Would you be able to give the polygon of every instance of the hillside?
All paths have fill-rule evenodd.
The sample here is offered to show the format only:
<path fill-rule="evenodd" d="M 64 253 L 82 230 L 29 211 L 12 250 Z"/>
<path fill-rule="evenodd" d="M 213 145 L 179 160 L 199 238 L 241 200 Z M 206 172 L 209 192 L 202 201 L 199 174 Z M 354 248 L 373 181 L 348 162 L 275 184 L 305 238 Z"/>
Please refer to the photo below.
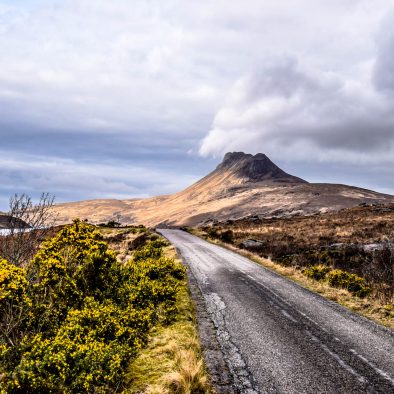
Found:
<path fill-rule="evenodd" d="M 12 217 L 6 214 L 0 213 L 0 229 L 8 229 L 12 227 L 21 229 L 22 228 L 26 228 L 30 227 L 29 225 L 20 219 L 16 218 L 12 218 Z"/>
<path fill-rule="evenodd" d="M 284 217 L 299 214 L 311 214 L 321 212 L 335 211 L 356 206 L 362 203 L 371 204 L 383 204 L 394 203 L 394 196 L 383 194 L 368 190 L 351 186 L 335 184 L 311 183 L 285 172 L 276 165 L 264 154 L 251 155 L 240 152 L 227 153 L 215 170 L 191 186 L 176 194 L 145 199 L 116 200 L 110 199 L 92 200 L 60 204 L 55 206 L 59 223 L 66 223 L 77 217 L 96 223 L 111 220 L 118 214 L 124 223 L 143 223 L 150 226 L 163 225 L 197 225 L 205 221 L 232 219 L 251 215 Z"/>

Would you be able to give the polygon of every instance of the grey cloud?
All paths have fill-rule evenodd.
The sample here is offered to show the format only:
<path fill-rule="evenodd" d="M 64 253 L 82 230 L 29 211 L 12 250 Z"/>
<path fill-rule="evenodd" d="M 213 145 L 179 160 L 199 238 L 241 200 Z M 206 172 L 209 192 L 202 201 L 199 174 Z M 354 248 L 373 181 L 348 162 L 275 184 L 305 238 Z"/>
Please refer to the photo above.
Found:
<path fill-rule="evenodd" d="M 390 128 L 393 123 L 393 109 L 389 97 L 392 40 L 386 34 L 378 39 L 379 49 L 375 69 L 375 90 L 370 87 L 370 66 L 375 56 L 374 35 L 382 18 L 394 4 L 394 0 L 337 0 L 318 2 L 307 0 L 251 0 L 240 2 L 226 0 L 189 2 L 174 0 L 131 1 L 49 0 L 18 2 L 7 0 L 0 2 L 0 157 L 2 164 L 0 172 L 0 205 L 12 191 L 54 191 L 61 200 L 112 196 L 150 195 L 176 191 L 204 174 L 216 164 L 217 159 L 197 157 L 198 146 L 215 118 L 214 126 L 202 145 L 201 153 L 218 155 L 227 150 L 263 151 L 277 158 L 286 157 L 294 167 L 307 158 L 341 163 L 344 155 L 355 163 L 362 159 L 375 164 L 392 156 Z M 134 170 L 146 176 L 137 177 Z"/>
<path fill-rule="evenodd" d="M 386 93 L 394 94 L 394 27 L 393 29 L 394 12 L 391 12 L 385 19 L 384 23 L 383 23 L 377 38 L 378 47 L 377 50 L 377 55 L 374 67 L 373 80 L 375 87 L 379 90 Z"/>
<path fill-rule="evenodd" d="M 199 178 L 198 172 L 203 170 L 197 165 L 194 171 L 184 171 L 181 178 L 179 175 L 179 168 L 184 160 L 179 158 L 177 163 L 172 162 L 168 163 L 163 156 L 156 161 L 144 162 L 132 161 L 128 163 L 91 161 L 86 162 L 47 156 L 17 154 L 0 150 L 0 183 L 2 187 L 0 195 L 0 210 L 5 210 L 8 197 L 16 192 L 20 193 L 26 192 L 36 197 L 42 191 L 48 191 L 55 195 L 58 202 L 83 199 L 104 198 L 116 198 L 125 199 L 170 193 L 176 190 L 180 190 Z"/>
<path fill-rule="evenodd" d="M 278 59 L 277 62 L 261 70 L 254 73 L 245 81 L 246 85 L 246 93 L 245 98 L 249 100 L 254 100 L 262 97 L 279 96 L 288 98 L 296 94 L 301 90 L 306 90 L 311 91 L 319 88 L 318 83 L 298 69 L 298 63 L 296 59 L 288 57 L 289 58 Z"/>

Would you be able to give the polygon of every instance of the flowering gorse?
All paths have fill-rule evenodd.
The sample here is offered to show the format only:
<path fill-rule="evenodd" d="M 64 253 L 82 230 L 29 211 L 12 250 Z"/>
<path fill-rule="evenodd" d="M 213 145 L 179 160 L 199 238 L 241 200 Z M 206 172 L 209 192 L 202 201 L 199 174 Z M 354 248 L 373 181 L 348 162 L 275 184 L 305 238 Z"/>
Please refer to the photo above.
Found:
<path fill-rule="evenodd" d="M 159 322 L 166 323 L 175 317 L 176 310 L 175 303 L 179 280 L 184 278 L 185 268 L 171 259 L 163 257 L 160 242 L 150 242 L 136 253 L 136 258 L 124 264 L 118 261 L 94 226 L 75 219 L 73 224 L 65 227 L 52 239 L 43 243 L 41 248 L 25 270 L 0 259 L 0 310 L 1 314 L 0 351 L 0 392 L 60 392 L 64 393 L 85 392 L 121 392 L 125 370 L 130 361 L 146 343 L 149 330 Z"/>

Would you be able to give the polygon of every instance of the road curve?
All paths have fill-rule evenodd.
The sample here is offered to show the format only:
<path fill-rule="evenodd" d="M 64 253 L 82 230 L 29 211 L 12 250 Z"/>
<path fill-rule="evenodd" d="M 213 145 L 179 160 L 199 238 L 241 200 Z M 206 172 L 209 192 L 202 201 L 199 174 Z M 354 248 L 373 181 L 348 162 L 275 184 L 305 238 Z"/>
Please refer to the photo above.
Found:
<path fill-rule="evenodd" d="M 190 270 L 202 294 L 207 312 L 214 325 L 221 351 L 232 376 L 233 393 L 243 393 L 394 393 L 394 336 L 393 332 L 351 312 L 337 304 L 307 290 L 293 282 L 237 254 L 179 230 L 160 229 L 161 233 L 176 247 Z"/>

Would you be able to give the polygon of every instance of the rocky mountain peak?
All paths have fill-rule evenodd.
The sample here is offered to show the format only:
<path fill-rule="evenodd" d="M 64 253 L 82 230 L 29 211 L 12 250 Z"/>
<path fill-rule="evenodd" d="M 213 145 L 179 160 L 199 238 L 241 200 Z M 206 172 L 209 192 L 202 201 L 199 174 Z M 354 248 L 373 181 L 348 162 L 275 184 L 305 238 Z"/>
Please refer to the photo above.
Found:
<path fill-rule="evenodd" d="M 278 182 L 305 183 L 306 181 L 291 175 L 285 172 L 274 163 L 263 153 L 257 153 L 256 155 L 248 154 L 241 152 L 228 152 L 224 157 L 223 161 L 217 166 L 216 171 L 229 171 L 238 178 L 243 180 L 243 182 L 254 182 L 271 181 Z"/>

